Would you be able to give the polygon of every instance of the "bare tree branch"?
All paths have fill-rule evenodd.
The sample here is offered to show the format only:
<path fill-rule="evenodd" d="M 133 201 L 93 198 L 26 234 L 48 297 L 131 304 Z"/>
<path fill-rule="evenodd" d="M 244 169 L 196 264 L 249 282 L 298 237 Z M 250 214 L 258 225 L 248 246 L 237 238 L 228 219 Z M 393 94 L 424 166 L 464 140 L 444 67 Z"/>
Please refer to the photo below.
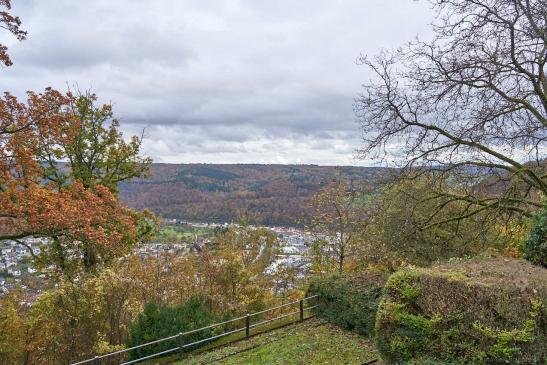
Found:
<path fill-rule="evenodd" d="M 430 0 L 437 12 L 437 18 L 433 25 L 435 36 L 429 43 L 418 40 L 395 52 L 383 51 L 375 58 L 361 57 L 360 62 L 372 70 L 376 78 L 363 86 L 363 91 L 354 104 L 354 109 L 364 131 L 361 155 L 382 160 L 394 159 L 411 177 L 434 171 L 442 182 L 449 179 L 465 190 L 465 194 L 449 197 L 472 204 L 457 219 L 465 219 L 486 209 L 496 209 L 528 216 L 542 206 L 541 201 L 547 194 L 547 78 L 545 72 L 547 57 L 547 0 Z M 439 197 L 445 197 L 442 190 L 438 190 Z"/>

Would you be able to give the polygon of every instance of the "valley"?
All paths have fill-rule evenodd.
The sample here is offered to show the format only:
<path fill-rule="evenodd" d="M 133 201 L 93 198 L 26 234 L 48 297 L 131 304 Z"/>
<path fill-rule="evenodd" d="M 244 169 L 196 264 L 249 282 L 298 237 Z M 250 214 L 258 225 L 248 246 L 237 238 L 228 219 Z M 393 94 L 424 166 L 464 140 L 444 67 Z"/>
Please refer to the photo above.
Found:
<path fill-rule="evenodd" d="M 152 176 L 147 179 L 136 179 L 130 182 L 120 184 L 120 194 L 122 202 L 138 210 L 147 208 L 164 218 L 172 218 L 197 222 L 213 222 L 218 223 L 233 222 L 242 214 L 257 215 L 263 225 L 295 226 L 299 224 L 308 212 L 310 198 L 322 187 L 340 178 L 355 183 L 375 186 L 390 179 L 398 170 L 379 167 L 297 165 L 227 164 L 164 164 L 154 163 L 151 168 Z"/>

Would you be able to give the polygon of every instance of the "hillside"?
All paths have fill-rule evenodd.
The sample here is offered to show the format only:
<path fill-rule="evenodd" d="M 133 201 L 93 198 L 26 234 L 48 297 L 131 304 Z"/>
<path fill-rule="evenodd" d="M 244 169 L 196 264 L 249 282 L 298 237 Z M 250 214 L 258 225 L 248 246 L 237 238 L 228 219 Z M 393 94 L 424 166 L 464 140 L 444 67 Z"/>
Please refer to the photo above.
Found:
<path fill-rule="evenodd" d="M 361 364 L 378 356 L 377 352 L 371 340 L 318 319 L 311 319 L 304 322 L 275 330 L 255 336 L 248 340 L 244 340 L 188 358 L 184 363 L 193 365 L 218 364 L 230 365 L 235 364 L 253 364 L 257 365 L 278 364 Z"/>
<path fill-rule="evenodd" d="M 341 167 L 306 165 L 283 165 L 237 164 L 233 165 L 197 164 L 152 164 L 152 177 L 121 184 L 120 188 L 122 201 L 132 207 L 139 209 L 147 208 L 164 217 L 200 221 L 214 221 L 218 222 L 231 221 L 236 218 L 240 212 L 245 211 L 260 214 L 264 224 L 293 225 L 306 211 L 309 199 L 317 190 L 340 175 L 352 181 L 376 184 L 392 170 L 378 167 L 355 167 L 351 166 Z"/>

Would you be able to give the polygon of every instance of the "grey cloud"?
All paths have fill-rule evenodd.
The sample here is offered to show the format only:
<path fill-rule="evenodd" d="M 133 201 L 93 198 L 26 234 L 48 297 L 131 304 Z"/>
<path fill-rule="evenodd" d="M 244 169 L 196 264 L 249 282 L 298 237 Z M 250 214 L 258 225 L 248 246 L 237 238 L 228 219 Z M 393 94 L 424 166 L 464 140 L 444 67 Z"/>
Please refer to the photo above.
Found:
<path fill-rule="evenodd" d="M 359 163 L 353 159 L 353 151 L 359 147 L 359 129 L 351 109 L 353 99 L 369 76 L 365 69 L 355 65 L 355 58 L 361 53 L 375 54 L 380 47 L 395 47 L 419 34 L 426 35 L 431 15 L 426 3 L 407 0 L 354 0 L 338 1 L 316 0 L 291 1 L 221 0 L 208 1 L 196 0 L 174 1 L 163 0 L 117 1 L 22 0 L 14 3 L 14 12 L 22 18 L 30 39 L 20 43 L 8 42 L 15 66 L 1 70 L 0 91 L 9 90 L 21 96 L 27 90 L 40 90 L 49 85 L 60 89 L 75 85 L 84 89 L 91 87 L 104 101 L 112 103 L 126 133 L 137 133 L 145 126 L 150 136 L 146 143 L 147 151 L 157 160 L 173 162 L 223 162 L 268 162 Z"/>

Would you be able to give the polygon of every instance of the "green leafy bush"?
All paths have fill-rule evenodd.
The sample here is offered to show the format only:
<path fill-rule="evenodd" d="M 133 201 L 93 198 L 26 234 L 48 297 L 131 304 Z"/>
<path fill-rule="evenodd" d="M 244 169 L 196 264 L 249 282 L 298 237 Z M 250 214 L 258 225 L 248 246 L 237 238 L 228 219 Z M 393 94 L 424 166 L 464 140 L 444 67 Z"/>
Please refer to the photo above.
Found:
<path fill-rule="evenodd" d="M 322 278 L 313 279 L 308 290 L 308 295 L 319 295 L 318 301 L 319 307 L 314 311 L 318 316 L 332 323 L 342 327 L 364 335 L 373 335 L 376 312 L 379 300 L 381 296 L 383 286 L 387 278 L 387 274 L 376 272 L 374 273 L 367 273 L 358 277 L 331 276 Z"/>
<path fill-rule="evenodd" d="M 130 329 L 130 336 L 127 346 L 131 347 L 184 332 L 203 327 L 220 320 L 206 307 L 202 298 L 192 298 L 181 305 L 173 307 L 151 303 L 145 306 L 144 310 Z M 179 346 L 177 338 L 133 350 L 129 354 L 129 359 L 135 359 L 153 354 Z M 210 329 L 184 336 L 184 343 L 191 343 L 212 336 L 214 332 Z"/>
<path fill-rule="evenodd" d="M 541 265 L 547 268 L 547 203 L 544 209 L 544 211 L 534 217 L 533 225 L 530 232 L 529 236 L 523 245 L 523 254 L 524 258 L 537 265 Z"/>
<path fill-rule="evenodd" d="M 547 270 L 531 265 L 523 260 L 498 258 L 449 264 L 426 269 L 407 269 L 396 272 L 388 280 L 377 312 L 376 323 L 377 345 L 385 364 L 403 364 L 414 359 L 427 358 L 410 364 L 460 363 L 465 364 L 545 364 L 547 357 Z"/>

